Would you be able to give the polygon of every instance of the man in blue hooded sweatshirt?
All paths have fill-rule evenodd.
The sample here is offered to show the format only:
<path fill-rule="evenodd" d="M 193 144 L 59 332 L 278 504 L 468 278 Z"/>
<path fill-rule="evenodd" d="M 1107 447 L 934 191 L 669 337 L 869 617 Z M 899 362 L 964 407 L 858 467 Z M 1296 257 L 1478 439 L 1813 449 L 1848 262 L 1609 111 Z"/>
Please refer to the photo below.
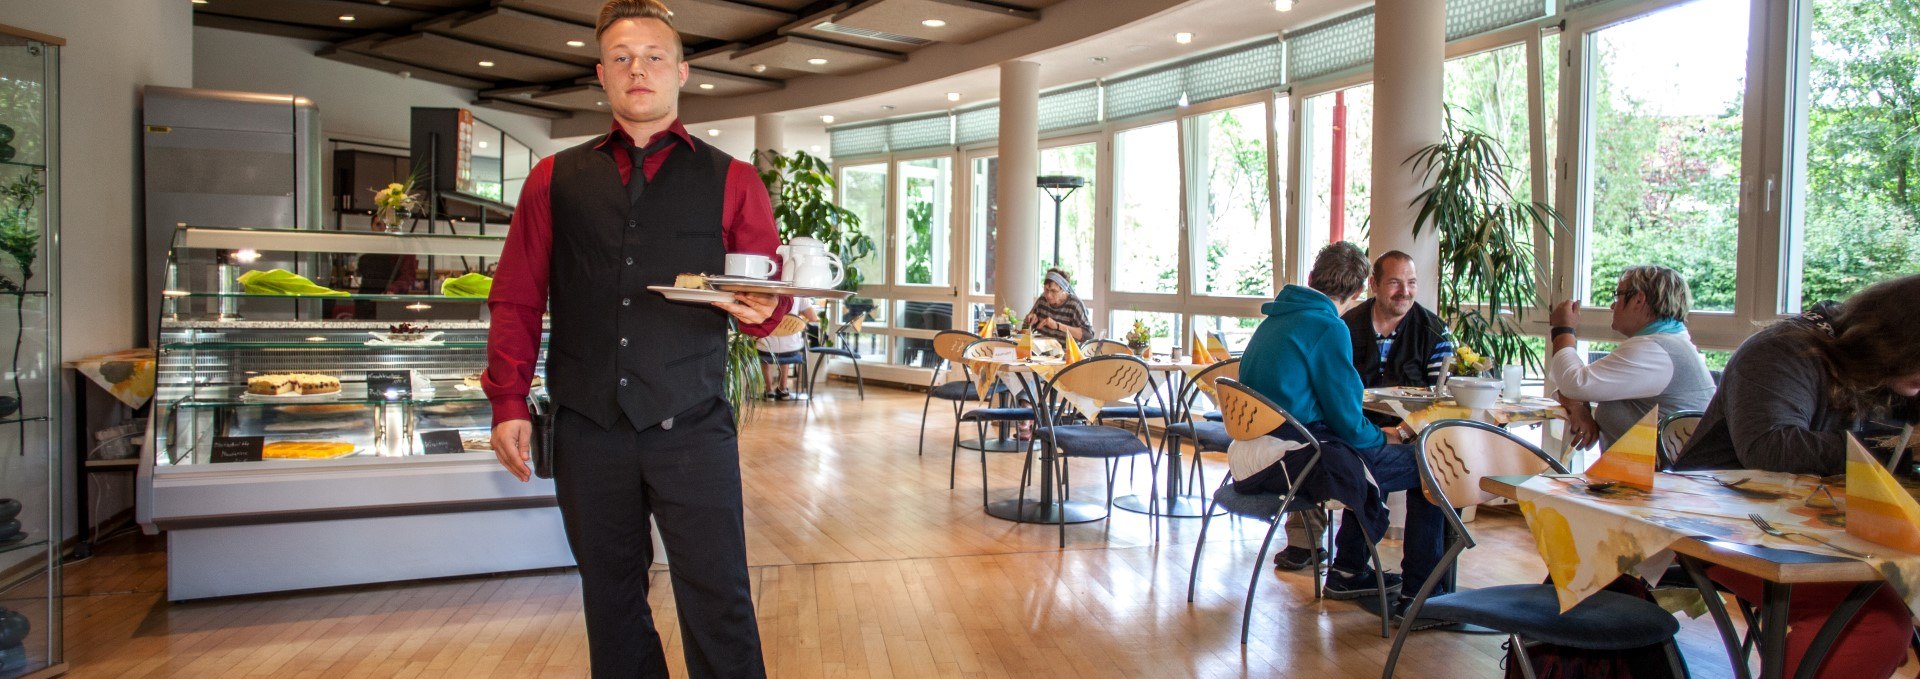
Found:
<path fill-rule="evenodd" d="M 1365 254 L 1352 243 L 1336 242 L 1318 252 L 1306 287 L 1288 285 L 1261 310 L 1267 315 L 1244 352 L 1240 368 L 1241 381 L 1289 412 L 1322 442 L 1323 453 L 1318 481 L 1300 490 L 1309 500 L 1339 500 L 1348 507 L 1336 538 L 1336 554 L 1327 585 L 1327 597 L 1347 600 L 1372 595 L 1377 589 L 1360 523 L 1376 541 L 1386 530 L 1386 513 L 1381 493 L 1409 490 L 1402 567 L 1406 581 L 1416 587 L 1432 573 L 1444 548 L 1444 515 L 1421 494 L 1415 445 L 1404 442 L 1399 427 L 1377 428 L 1362 414 L 1363 385 L 1353 363 L 1351 333 L 1339 316 L 1357 304 L 1371 266 Z M 1285 475 L 1277 471 L 1298 462 L 1284 459 L 1265 470 L 1235 480 L 1235 488 L 1243 492 L 1285 492 Z M 1396 619 L 1411 600 L 1403 595 L 1391 608 Z M 1388 574 L 1385 582 L 1390 594 L 1400 588 L 1401 578 Z"/>

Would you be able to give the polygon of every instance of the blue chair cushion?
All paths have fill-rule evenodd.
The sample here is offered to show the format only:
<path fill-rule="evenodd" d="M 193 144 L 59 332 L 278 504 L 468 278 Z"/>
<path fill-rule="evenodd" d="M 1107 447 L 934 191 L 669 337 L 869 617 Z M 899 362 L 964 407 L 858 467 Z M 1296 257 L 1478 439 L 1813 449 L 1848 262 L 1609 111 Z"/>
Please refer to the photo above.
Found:
<path fill-rule="evenodd" d="M 1674 616 L 1652 602 L 1624 594 L 1607 591 L 1597 592 L 1562 615 L 1553 586 L 1544 584 L 1497 586 L 1431 597 L 1418 616 L 1477 625 L 1535 640 L 1570 647 L 1593 650 L 1620 650 L 1664 643 L 1677 633 L 1679 625 Z"/>
<path fill-rule="evenodd" d="M 1202 451 L 1217 452 L 1225 452 L 1232 441 L 1231 437 L 1227 432 L 1223 423 L 1202 421 L 1197 423 L 1176 423 L 1166 427 L 1167 434 L 1193 441 Z"/>
<path fill-rule="evenodd" d="M 1217 488 L 1213 496 L 1214 504 L 1235 515 L 1270 522 L 1282 506 L 1284 495 L 1276 493 L 1243 494 L 1237 491 L 1229 483 Z M 1309 504 L 1297 498 L 1290 508 L 1305 508 Z"/>
<path fill-rule="evenodd" d="M 805 352 L 797 351 L 775 354 L 763 351 L 759 352 L 760 362 L 764 364 L 775 365 L 804 365 L 806 361 Z"/>
<path fill-rule="evenodd" d="M 1099 414 L 1099 419 L 1135 419 L 1141 416 L 1141 411 L 1144 411 L 1144 416 L 1149 419 L 1164 419 L 1165 414 L 1163 409 L 1153 406 L 1143 406 L 1139 408 L 1129 405 L 1115 405 L 1102 408 Z"/>
<path fill-rule="evenodd" d="M 859 354 L 853 351 L 847 349 L 836 347 L 811 347 L 807 351 L 817 354 L 847 358 L 855 360 L 859 360 Z"/>
<path fill-rule="evenodd" d="M 1053 440 L 1057 442 L 1062 454 L 1070 456 L 1095 457 L 1120 457 L 1150 452 L 1151 448 L 1132 430 L 1096 425 L 1063 425 L 1054 427 L 1040 427 L 1035 430 L 1034 437 L 1037 441 Z"/>
<path fill-rule="evenodd" d="M 1203 414 L 1203 419 L 1213 422 L 1223 422 L 1223 415 L 1217 410 L 1215 411 L 1209 411 Z"/>
<path fill-rule="evenodd" d="M 958 381 L 937 385 L 928 391 L 933 398 L 952 401 L 972 400 L 978 396 L 974 383 L 969 381 Z"/>
<path fill-rule="evenodd" d="M 1034 412 L 1031 408 L 1011 407 L 1004 408 L 979 408 L 968 411 L 961 416 L 960 420 L 964 422 L 1029 421 L 1034 419 Z"/>

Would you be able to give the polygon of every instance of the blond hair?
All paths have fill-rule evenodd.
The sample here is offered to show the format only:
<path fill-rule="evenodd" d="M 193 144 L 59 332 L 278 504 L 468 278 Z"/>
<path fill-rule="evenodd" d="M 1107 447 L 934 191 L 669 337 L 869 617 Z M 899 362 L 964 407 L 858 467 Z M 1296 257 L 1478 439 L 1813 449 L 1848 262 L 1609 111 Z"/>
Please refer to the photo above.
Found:
<path fill-rule="evenodd" d="M 618 21 L 637 19 L 653 19 L 665 24 L 674 35 L 676 44 L 684 50 L 684 45 L 673 23 L 671 10 L 658 0 L 608 0 L 600 10 L 596 24 L 595 38 L 597 42 L 611 26 Z M 676 58 L 682 56 L 676 53 Z"/>
<path fill-rule="evenodd" d="M 1658 319 L 1672 319 L 1684 322 L 1690 309 L 1691 301 L 1690 288 L 1686 280 L 1676 271 L 1670 268 L 1654 265 L 1629 266 L 1621 275 L 1620 285 L 1643 298 L 1650 312 Z"/>

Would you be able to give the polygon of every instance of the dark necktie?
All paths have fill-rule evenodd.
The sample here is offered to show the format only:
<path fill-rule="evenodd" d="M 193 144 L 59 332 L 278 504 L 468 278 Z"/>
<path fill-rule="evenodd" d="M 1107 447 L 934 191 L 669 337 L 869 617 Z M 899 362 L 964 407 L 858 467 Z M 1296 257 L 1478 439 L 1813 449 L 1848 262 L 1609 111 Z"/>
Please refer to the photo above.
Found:
<path fill-rule="evenodd" d="M 626 187 L 631 204 L 637 204 L 644 191 L 647 180 L 645 169 L 645 161 L 648 156 L 666 149 L 670 146 L 673 140 L 673 134 L 665 134 L 657 141 L 641 150 L 629 141 L 625 144 L 632 164 L 632 170 Z"/>

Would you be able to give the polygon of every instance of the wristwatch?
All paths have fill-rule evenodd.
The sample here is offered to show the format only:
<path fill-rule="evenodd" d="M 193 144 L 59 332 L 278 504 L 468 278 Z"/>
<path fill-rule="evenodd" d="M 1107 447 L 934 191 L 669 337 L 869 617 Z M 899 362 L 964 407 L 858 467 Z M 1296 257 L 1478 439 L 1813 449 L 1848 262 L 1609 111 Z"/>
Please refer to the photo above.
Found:
<path fill-rule="evenodd" d="M 1556 338 L 1562 334 L 1571 335 L 1576 334 L 1576 330 L 1574 327 L 1566 326 L 1553 326 L 1550 331 L 1550 338 Z"/>

